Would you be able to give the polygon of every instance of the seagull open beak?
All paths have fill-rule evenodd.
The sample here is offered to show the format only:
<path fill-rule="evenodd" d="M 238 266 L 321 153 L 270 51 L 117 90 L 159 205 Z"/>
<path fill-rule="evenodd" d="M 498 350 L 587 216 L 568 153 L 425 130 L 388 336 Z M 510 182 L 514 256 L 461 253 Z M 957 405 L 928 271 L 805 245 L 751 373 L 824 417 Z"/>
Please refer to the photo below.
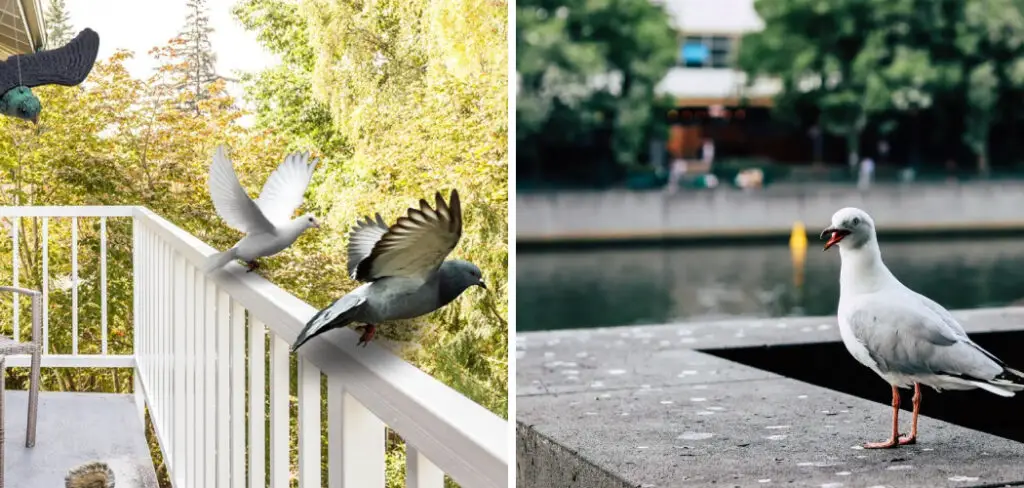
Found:
<path fill-rule="evenodd" d="M 830 236 L 824 246 L 823 251 L 826 251 L 833 246 L 839 243 L 840 241 L 851 233 L 849 230 L 833 227 L 829 227 L 822 231 L 818 239 L 825 239 L 827 234 Z"/>

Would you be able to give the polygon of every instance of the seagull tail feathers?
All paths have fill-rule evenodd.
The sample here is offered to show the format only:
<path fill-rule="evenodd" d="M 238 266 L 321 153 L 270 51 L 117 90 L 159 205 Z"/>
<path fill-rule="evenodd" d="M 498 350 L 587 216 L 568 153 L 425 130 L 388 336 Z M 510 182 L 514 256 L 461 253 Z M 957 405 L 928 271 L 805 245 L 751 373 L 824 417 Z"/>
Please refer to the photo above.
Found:
<path fill-rule="evenodd" d="M 236 258 L 236 248 L 232 248 L 225 251 L 214 254 L 207 258 L 204 268 L 204 271 L 208 273 L 220 268 L 224 266 Z"/>
<path fill-rule="evenodd" d="M 1015 391 L 1020 389 L 1021 385 L 1014 385 L 1019 388 L 1011 389 L 1012 384 L 1008 385 L 997 383 L 991 383 L 979 381 L 970 381 L 970 383 L 980 388 L 1003 397 L 1011 397 L 1015 396 Z"/>

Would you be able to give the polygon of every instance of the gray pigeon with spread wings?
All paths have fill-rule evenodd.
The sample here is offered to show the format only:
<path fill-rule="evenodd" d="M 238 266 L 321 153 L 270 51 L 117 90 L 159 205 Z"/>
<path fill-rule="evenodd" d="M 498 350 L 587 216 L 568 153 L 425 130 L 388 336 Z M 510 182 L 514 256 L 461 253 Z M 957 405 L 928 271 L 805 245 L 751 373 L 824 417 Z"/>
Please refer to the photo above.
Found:
<path fill-rule="evenodd" d="M 293 352 L 311 339 L 329 330 L 344 327 L 352 323 L 362 323 L 359 345 L 364 345 L 373 339 L 378 324 L 386 321 L 415 318 L 435 311 L 451 302 L 472 286 L 486 287 L 479 268 L 466 260 L 445 260 L 462 235 L 462 213 L 458 192 L 453 190 L 447 204 L 438 191 L 433 208 L 426 200 L 420 200 L 419 208 L 411 208 L 391 226 L 387 226 L 379 214 L 358 222 L 349 235 L 347 268 L 351 277 L 365 283 L 317 313 L 304 327 L 292 347 Z"/>
<path fill-rule="evenodd" d="M 81 84 L 91 71 L 97 57 L 99 46 L 99 36 L 95 31 L 86 28 L 67 44 L 59 48 L 32 53 L 11 56 L 0 63 L 0 113 L 36 123 L 42 108 L 39 100 L 32 92 L 30 88 L 50 84 L 73 86 Z"/>
<path fill-rule="evenodd" d="M 315 170 L 318 160 L 309 161 L 310 154 L 296 152 L 288 155 L 267 180 L 258 199 L 252 200 L 241 185 L 225 149 L 222 144 L 216 149 L 210 169 L 208 182 L 210 195 L 217 212 L 229 226 L 246 234 L 234 247 L 207 258 L 205 271 L 210 272 L 224 266 L 233 260 L 240 259 L 246 262 L 250 272 L 258 267 L 257 258 L 271 256 L 291 246 L 307 228 L 319 227 L 319 221 L 310 213 L 292 220 L 292 215 L 303 202 L 304 194 Z"/>

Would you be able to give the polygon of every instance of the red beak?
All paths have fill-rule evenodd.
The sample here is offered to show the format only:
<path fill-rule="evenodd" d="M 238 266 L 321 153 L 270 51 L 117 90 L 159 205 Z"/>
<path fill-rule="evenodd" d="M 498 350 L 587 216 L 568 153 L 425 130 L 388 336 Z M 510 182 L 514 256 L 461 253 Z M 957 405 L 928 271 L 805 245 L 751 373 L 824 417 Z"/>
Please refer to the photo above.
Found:
<path fill-rule="evenodd" d="M 824 240 L 826 235 L 831 235 L 824 246 L 823 251 L 825 251 L 837 244 L 851 232 L 845 229 L 831 228 L 831 227 L 822 231 L 822 232 L 819 238 Z"/>

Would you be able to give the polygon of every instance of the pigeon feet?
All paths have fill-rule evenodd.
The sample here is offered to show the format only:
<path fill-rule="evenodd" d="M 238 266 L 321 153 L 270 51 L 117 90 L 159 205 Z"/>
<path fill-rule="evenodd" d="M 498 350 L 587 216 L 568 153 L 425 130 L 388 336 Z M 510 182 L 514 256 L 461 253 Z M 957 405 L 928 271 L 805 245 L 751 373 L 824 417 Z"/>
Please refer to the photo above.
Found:
<path fill-rule="evenodd" d="M 369 342 L 373 340 L 376 332 L 376 326 L 372 324 L 366 324 L 355 328 L 358 330 L 362 331 L 362 335 L 361 335 L 357 344 L 357 348 L 359 346 L 367 347 L 366 346 Z"/>
<path fill-rule="evenodd" d="M 916 444 L 916 435 L 912 434 L 907 436 L 901 436 L 898 441 L 899 445 L 909 445 Z"/>
<path fill-rule="evenodd" d="M 258 261 L 254 260 L 246 262 L 247 266 L 247 273 L 255 270 L 258 269 L 259 265 Z"/>
<path fill-rule="evenodd" d="M 862 446 L 866 449 L 887 449 L 896 447 L 902 443 L 897 441 L 897 438 L 893 437 L 883 442 L 872 442 L 866 443 Z"/>

